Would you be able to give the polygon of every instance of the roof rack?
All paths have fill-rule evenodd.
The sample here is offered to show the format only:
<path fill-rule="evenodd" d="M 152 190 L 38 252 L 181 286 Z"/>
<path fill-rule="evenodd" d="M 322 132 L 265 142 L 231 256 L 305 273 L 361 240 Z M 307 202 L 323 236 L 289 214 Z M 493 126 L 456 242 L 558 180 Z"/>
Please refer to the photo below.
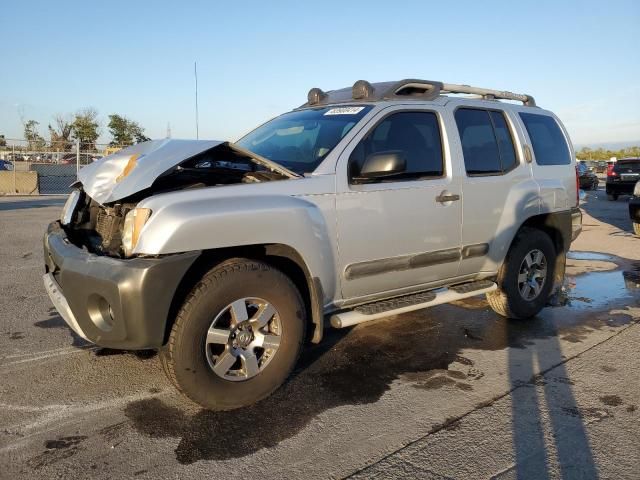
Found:
<path fill-rule="evenodd" d="M 359 80 L 350 88 L 346 88 L 325 92 L 318 88 L 312 88 L 308 94 L 308 102 L 301 107 L 326 104 L 350 102 L 354 100 L 365 101 L 375 101 L 397 99 L 433 100 L 442 94 L 466 94 L 477 95 L 484 99 L 491 100 L 501 99 L 519 101 L 528 106 L 536 106 L 535 100 L 531 95 L 514 93 L 507 91 L 501 91 L 462 85 L 415 79 L 406 79 L 395 82 L 382 82 L 372 84 L 364 80 Z"/>

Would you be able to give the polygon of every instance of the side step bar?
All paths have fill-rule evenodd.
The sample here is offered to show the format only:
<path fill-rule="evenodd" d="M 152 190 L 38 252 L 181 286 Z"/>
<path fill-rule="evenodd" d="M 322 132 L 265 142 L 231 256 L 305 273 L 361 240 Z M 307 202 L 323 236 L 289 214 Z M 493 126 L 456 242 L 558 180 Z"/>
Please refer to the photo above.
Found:
<path fill-rule="evenodd" d="M 495 282 L 488 280 L 479 280 L 439 289 L 380 301 L 359 306 L 354 309 L 332 315 L 330 321 L 333 328 L 343 328 L 393 315 L 396 315 L 429 307 L 467 298 L 496 290 L 497 286 Z"/>

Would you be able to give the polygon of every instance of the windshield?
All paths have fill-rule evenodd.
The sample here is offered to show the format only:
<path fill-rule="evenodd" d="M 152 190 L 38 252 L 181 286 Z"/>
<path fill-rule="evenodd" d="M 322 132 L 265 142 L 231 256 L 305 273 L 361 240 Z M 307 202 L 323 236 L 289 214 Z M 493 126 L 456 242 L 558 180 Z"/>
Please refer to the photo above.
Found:
<path fill-rule="evenodd" d="M 311 173 L 350 130 L 372 107 L 368 106 L 353 106 L 328 107 L 290 112 L 282 115 L 266 123 L 239 140 L 236 144 L 242 147 L 277 163 L 299 174 Z"/>

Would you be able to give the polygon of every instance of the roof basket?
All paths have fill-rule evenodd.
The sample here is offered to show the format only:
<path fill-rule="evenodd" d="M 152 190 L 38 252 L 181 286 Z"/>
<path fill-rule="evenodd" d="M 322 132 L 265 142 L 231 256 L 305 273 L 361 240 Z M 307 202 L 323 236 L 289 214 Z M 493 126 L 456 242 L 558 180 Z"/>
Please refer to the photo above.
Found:
<path fill-rule="evenodd" d="M 308 94 L 308 103 L 302 106 L 308 106 L 324 104 L 351 102 L 355 100 L 364 101 L 373 101 L 397 99 L 409 97 L 418 100 L 433 100 L 443 93 L 476 95 L 488 100 L 495 100 L 499 99 L 519 101 L 528 106 L 535 106 L 535 99 L 529 95 L 481 88 L 464 85 L 452 84 L 433 81 L 414 79 L 406 79 L 395 82 L 384 82 L 372 84 L 364 80 L 359 80 L 355 82 L 352 88 L 347 88 L 326 92 L 318 88 L 312 88 Z"/>

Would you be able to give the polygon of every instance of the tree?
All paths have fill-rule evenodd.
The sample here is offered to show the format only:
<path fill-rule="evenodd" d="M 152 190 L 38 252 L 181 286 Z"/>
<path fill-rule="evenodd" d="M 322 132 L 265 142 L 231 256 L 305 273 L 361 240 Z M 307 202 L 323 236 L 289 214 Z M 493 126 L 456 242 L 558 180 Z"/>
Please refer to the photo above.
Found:
<path fill-rule="evenodd" d="M 144 133 L 144 129 L 137 123 L 123 116 L 116 114 L 110 114 L 108 126 L 112 139 L 109 145 L 116 146 L 122 146 L 131 145 L 134 143 L 139 143 L 150 140 Z"/>
<path fill-rule="evenodd" d="M 72 125 L 73 134 L 73 138 L 80 142 L 80 148 L 83 150 L 96 150 L 95 143 L 99 136 L 99 124 L 97 120 L 98 112 L 93 108 L 89 107 L 79 111 L 75 114 L 75 118 Z"/>
<path fill-rule="evenodd" d="M 54 116 L 55 128 L 50 125 L 49 123 L 48 128 L 50 136 L 50 140 L 51 148 L 57 151 L 70 151 L 72 146 L 71 137 L 74 125 L 73 119 L 66 115 L 58 114 Z"/>
<path fill-rule="evenodd" d="M 7 145 L 5 135 L 0 135 L 0 147 L 6 147 Z"/>
<path fill-rule="evenodd" d="M 38 132 L 38 128 L 39 122 L 32 120 L 28 120 L 23 122 L 24 130 L 24 138 L 28 141 L 28 150 L 40 150 L 44 148 L 46 144 L 44 139 Z"/>

